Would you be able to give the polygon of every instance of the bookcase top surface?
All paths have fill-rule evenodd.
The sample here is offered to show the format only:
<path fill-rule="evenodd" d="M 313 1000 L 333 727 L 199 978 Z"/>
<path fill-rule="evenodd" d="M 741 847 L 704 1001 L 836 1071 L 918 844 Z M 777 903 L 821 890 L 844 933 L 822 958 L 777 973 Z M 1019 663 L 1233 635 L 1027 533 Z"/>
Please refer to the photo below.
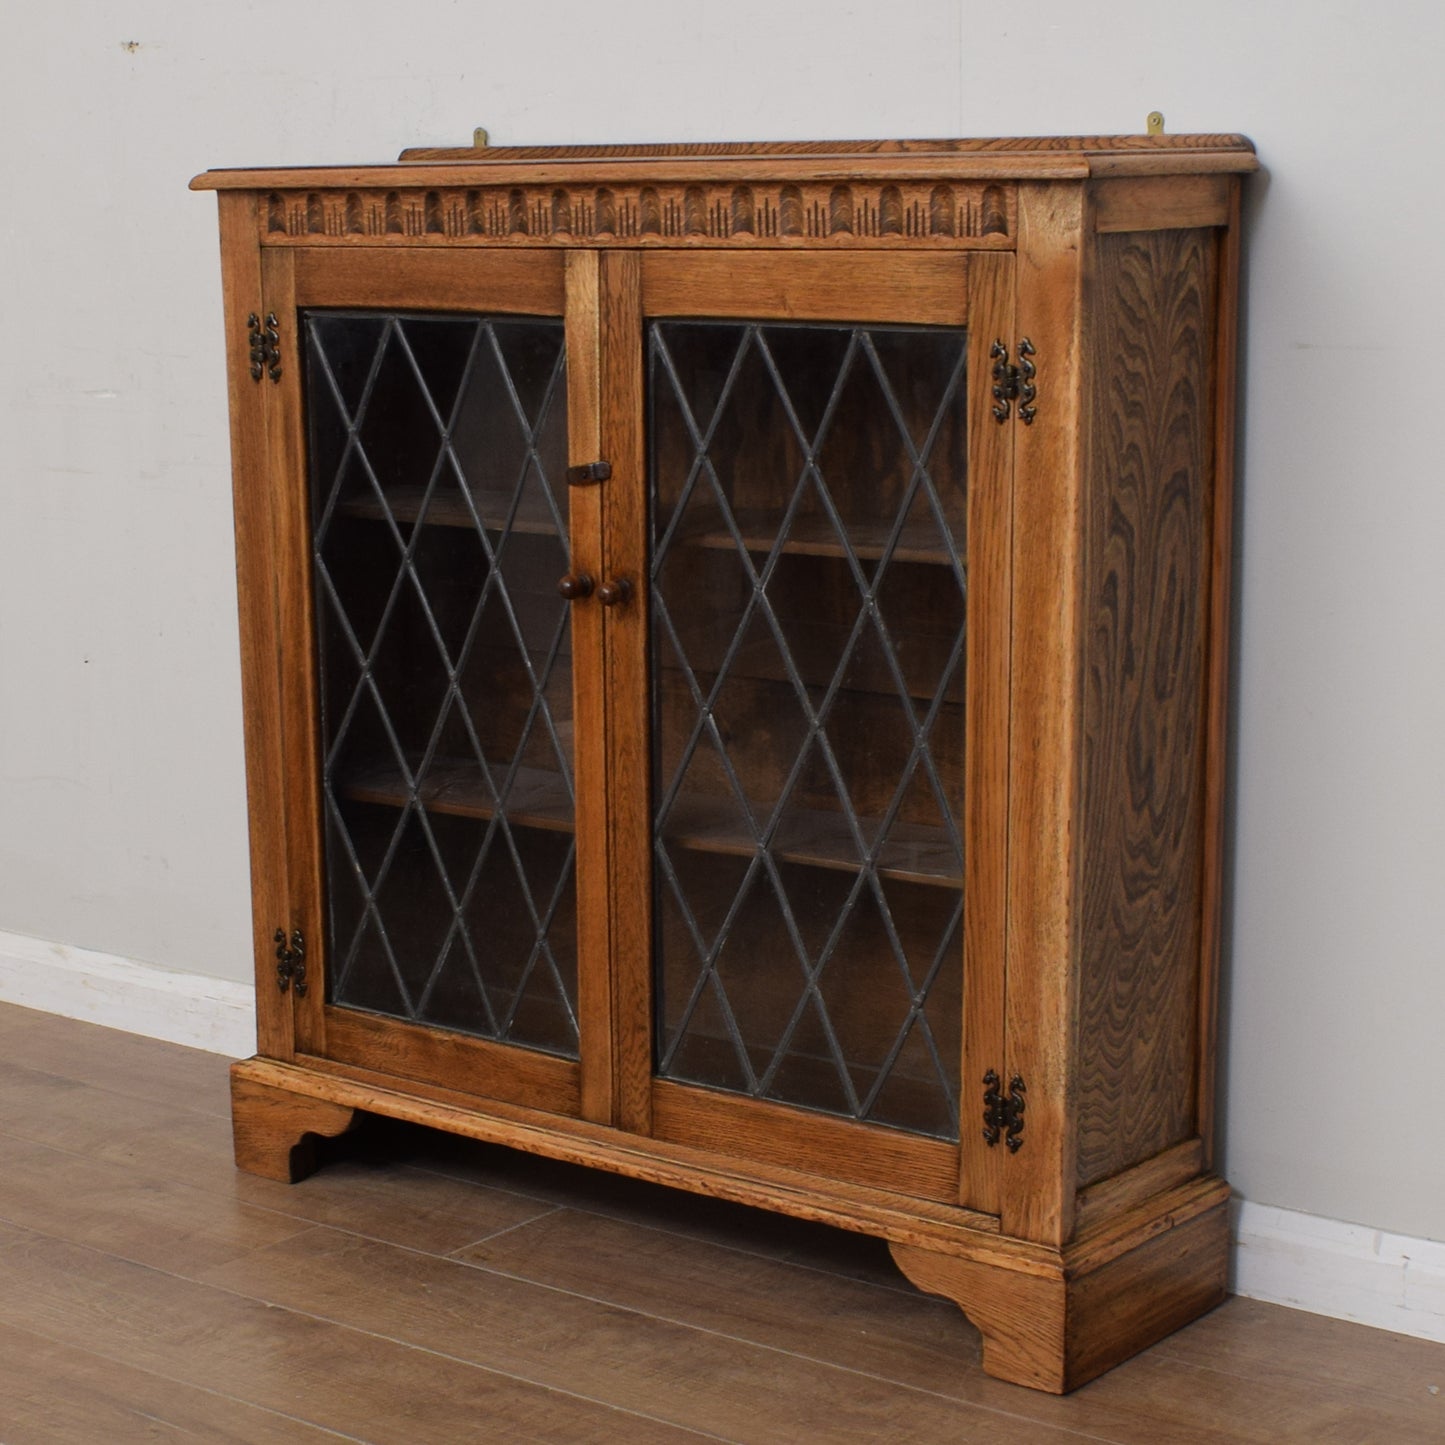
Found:
<path fill-rule="evenodd" d="M 1239 134 L 1147 135 L 911 140 L 739 142 L 622 145 L 419 148 L 405 149 L 395 163 L 211 170 L 190 182 L 198 190 L 303 190 L 332 187 L 503 185 L 588 180 L 655 181 L 792 179 L 837 180 L 900 178 L 954 180 L 1080 180 L 1111 176 L 1248 172 L 1259 168 L 1252 142 Z"/>

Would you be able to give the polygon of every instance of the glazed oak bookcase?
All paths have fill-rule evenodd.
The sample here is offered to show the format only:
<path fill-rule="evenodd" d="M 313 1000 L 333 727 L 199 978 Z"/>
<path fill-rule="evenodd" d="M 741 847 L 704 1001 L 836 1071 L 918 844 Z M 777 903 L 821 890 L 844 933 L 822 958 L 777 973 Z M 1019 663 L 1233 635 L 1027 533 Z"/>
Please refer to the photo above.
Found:
<path fill-rule="evenodd" d="M 969 141 L 423 150 L 377 166 L 208 172 L 193 184 L 219 193 L 229 374 L 258 985 L 258 1054 L 232 1070 L 236 1156 L 242 1169 L 293 1180 L 314 1166 L 314 1143 L 370 1112 L 879 1235 L 918 1286 L 954 1299 L 981 1330 L 990 1373 L 1054 1392 L 1073 1388 L 1206 1310 L 1225 1294 L 1227 1186 L 1211 1172 L 1239 197 L 1253 147 L 1222 135 Z"/>

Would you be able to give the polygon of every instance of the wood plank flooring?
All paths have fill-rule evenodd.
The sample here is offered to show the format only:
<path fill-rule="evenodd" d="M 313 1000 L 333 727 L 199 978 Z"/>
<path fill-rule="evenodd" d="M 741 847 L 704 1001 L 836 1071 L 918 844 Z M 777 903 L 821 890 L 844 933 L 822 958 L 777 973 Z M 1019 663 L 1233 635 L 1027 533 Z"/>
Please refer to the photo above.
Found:
<path fill-rule="evenodd" d="M 482 1441 L 982 1442 L 986 1445 L 1191 1445 L 1195 1442 L 1436 1445 L 1445 1440 L 1445 1347 L 1238 1299 L 1074 1395 L 1060 1400 L 990 1380 L 980 1371 L 977 1335 L 956 1309 L 912 1290 L 876 1241 L 383 1122 L 330 1146 L 327 1168 L 292 1188 L 233 1170 L 225 1059 L 0 1004 L 0 1445 L 120 1445 L 132 1441 L 310 1442 L 350 1440 L 402 1445 Z"/>

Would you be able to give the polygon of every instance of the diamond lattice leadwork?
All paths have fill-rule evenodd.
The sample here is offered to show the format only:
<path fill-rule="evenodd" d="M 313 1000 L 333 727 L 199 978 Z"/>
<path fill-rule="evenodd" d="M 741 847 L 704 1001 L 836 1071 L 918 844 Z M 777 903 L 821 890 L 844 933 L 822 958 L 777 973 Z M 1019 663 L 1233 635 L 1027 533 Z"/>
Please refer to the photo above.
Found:
<path fill-rule="evenodd" d="M 947 1137 L 957 1137 L 961 1006 L 963 675 L 965 620 L 966 335 L 961 330 L 662 321 L 649 333 L 658 1071 L 663 1075 Z"/>
<path fill-rule="evenodd" d="M 561 321 L 313 310 L 305 318 L 315 601 L 320 672 L 328 922 L 328 999 L 334 1003 L 575 1056 L 577 1051 L 571 671 L 569 612 L 551 584 L 566 569 L 565 456 L 565 356 Z"/>

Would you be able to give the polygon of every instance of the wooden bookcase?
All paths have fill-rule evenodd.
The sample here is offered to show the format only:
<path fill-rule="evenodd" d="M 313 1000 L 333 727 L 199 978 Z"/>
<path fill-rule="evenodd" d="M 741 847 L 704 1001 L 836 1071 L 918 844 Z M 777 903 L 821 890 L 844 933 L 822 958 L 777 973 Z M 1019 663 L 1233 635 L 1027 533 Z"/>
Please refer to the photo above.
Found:
<path fill-rule="evenodd" d="M 1239 197 L 1254 151 L 1235 135 L 1080 139 L 412 151 L 390 166 L 208 172 L 193 184 L 219 193 L 234 470 L 259 1011 L 257 1056 L 232 1070 L 239 1166 L 285 1180 L 307 1172 L 314 1142 L 369 1111 L 879 1235 L 916 1284 L 956 1300 L 981 1330 L 990 1373 L 1054 1392 L 1073 1388 L 1209 1308 L 1225 1294 L 1227 1186 L 1211 1172 Z"/>

